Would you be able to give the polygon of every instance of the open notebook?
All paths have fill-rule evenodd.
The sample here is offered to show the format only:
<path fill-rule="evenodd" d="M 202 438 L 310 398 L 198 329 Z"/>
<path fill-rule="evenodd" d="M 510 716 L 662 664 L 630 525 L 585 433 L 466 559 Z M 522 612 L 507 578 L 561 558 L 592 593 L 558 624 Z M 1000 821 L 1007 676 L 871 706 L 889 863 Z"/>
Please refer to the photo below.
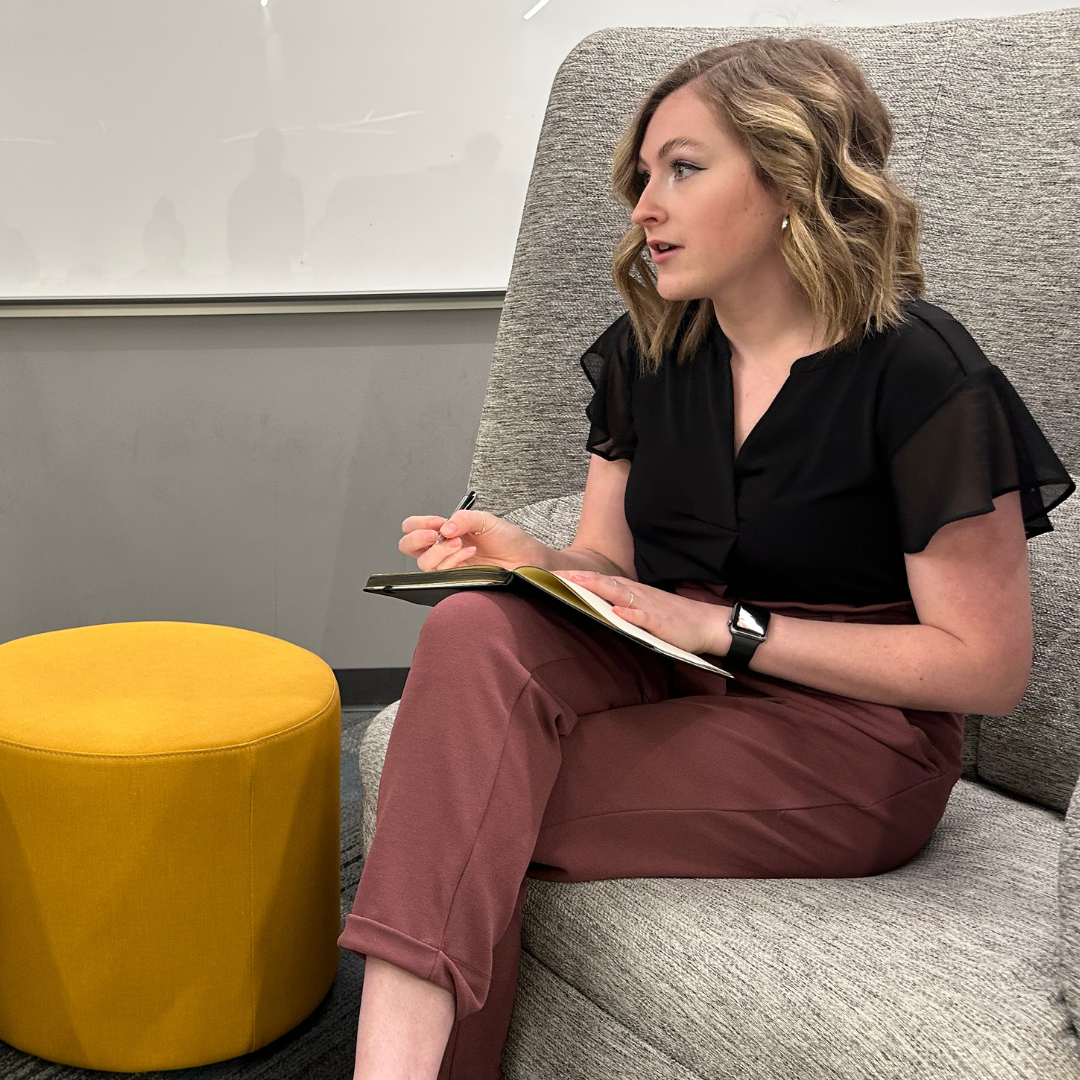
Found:
<path fill-rule="evenodd" d="M 701 669 L 730 677 L 730 673 L 691 653 L 669 643 L 619 617 L 607 601 L 579 585 L 568 581 L 542 568 L 523 566 L 510 570 L 495 566 L 478 565 L 461 567 L 440 571 L 371 575 L 365 587 L 366 592 L 382 594 L 431 607 L 453 593 L 466 589 L 509 589 L 528 595 L 537 591 L 562 603 L 654 651 Z"/>

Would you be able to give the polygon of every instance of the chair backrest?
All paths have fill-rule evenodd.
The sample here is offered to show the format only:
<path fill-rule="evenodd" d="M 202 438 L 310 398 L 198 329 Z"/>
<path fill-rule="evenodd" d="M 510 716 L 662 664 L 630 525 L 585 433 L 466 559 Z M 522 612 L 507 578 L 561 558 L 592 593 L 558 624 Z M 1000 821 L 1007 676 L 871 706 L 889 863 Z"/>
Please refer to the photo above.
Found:
<path fill-rule="evenodd" d="M 657 79 L 693 52 L 755 36 L 811 36 L 838 45 L 858 59 L 895 120 L 896 140 L 891 169 L 926 211 L 920 251 L 928 279 L 928 299 L 955 315 L 1015 384 L 1070 471 L 1080 473 L 1080 424 L 1076 423 L 1080 353 L 1080 189 L 1080 8 L 1018 16 L 873 27 L 609 29 L 588 36 L 566 57 L 553 83 L 528 191 L 473 462 L 472 481 L 485 507 L 498 513 L 582 490 L 587 468 L 584 409 L 589 389 L 576 361 L 584 349 L 624 308 L 610 277 L 610 252 L 627 225 L 627 213 L 609 193 L 612 149 L 639 101 Z M 1006 720 L 984 720 L 981 730 L 996 748 L 992 782 L 1056 806 L 1080 769 L 1080 733 L 1075 676 L 1068 702 L 1056 694 L 1038 708 L 1051 708 L 1060 778 L 1047 790 L 1018 713 Z M 1074 607 L 1066 613 L 1039 593 L 1035 601 L 1052 639 L 1080 646 Z M 1027 754 L 1018 771 L 1009 760 Z"/>

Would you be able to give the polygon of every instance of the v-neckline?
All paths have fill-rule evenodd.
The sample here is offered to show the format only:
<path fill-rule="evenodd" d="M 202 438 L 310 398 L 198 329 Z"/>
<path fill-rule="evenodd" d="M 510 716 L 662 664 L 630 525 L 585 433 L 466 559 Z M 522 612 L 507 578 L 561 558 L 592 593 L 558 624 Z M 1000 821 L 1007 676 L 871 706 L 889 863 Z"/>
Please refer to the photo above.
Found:
<path fill-rule="evenodd" d="M 738 463 L 746 445 L 774 410 L 776 403 L 791 381 L 791 377 L 796 371 L 813 365 L 803 363 L 820 357 L 824 349 L 795 359 L 790 366 L 788 373 L 767 407 L 745 436 L 737 448 L 734 443 L 735 433 L 735 396 L 730 344 L 714 314 L 712 321 L 713 330 L 719 337 L 728 390 L 728 409 L 731 435 L 729 443 L 732 453 L 733 465 Z"/>
<path fill-rule="evenodd" d="M 777 401 L 781 396 L 790 382 L 797 360 L 791 366 L 786 377 L 763 412 L 745 435 L 738 447 L 735 446 L 735 437 L 736 427 L 734 382 L 730 351 L 728 350 L 725 357 L 725 365 L 729 398 L 728 407 L 731 433 L 730 444 L 732 451 L 732 462 L 737 465 L 747 444 L 773 411 Z"/>

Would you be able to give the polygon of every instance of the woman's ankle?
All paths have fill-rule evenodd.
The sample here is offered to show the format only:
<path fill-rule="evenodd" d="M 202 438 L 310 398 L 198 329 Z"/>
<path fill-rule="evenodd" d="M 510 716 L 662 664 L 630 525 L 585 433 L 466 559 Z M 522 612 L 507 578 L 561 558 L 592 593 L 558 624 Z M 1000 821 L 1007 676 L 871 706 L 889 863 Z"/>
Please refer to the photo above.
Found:
<path fill-rule="evenodd" d="M 357 1040 L 354 1080 L 435 1080 L 455 1017 L 455 999 L 451 992 L 376 957 L 369 956 L 366 961 Z"/>

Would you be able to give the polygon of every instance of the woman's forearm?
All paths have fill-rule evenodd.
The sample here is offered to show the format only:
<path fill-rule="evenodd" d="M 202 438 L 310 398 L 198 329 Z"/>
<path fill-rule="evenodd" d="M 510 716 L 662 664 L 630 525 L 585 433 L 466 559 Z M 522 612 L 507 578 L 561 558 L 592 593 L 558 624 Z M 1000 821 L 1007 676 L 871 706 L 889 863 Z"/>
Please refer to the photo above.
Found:
<path fill-rule="evenodd" d="M 754 652 L 750 670 L 846 697 L 912 709 L 1000 714 L 1012 710 L 1026 686 L 1031 660 L 1031 609 L 1021 589 L 1011 590 L 1004 584 L 977 619 L 958 602 L 953 609 L 946 587 L 937 606 L 945 616 L 961 611 L 958 632 L 927 621 L 912 625 L 837 622 L 773 614 L 765 641 Z M 618 615 L 669 642 L 694 653 L 724 657 L 730 649 L 729 607 L 679 592 L 672 593 L 591 568 L 569 576 L 613 604 Z"/>
<path fill-rule="evenodd" d="M 886 625 L 826 622 L 773 615 L 766 640 L 755 652 L 750 669 L 835 694 L 907 708 L 1001 715 L 1014 708 L 1026 685 L 1030 666 L 1030 641 L 999 653 L 983 644 L 968 644 L 945 631 L 929 625 Z"/>

